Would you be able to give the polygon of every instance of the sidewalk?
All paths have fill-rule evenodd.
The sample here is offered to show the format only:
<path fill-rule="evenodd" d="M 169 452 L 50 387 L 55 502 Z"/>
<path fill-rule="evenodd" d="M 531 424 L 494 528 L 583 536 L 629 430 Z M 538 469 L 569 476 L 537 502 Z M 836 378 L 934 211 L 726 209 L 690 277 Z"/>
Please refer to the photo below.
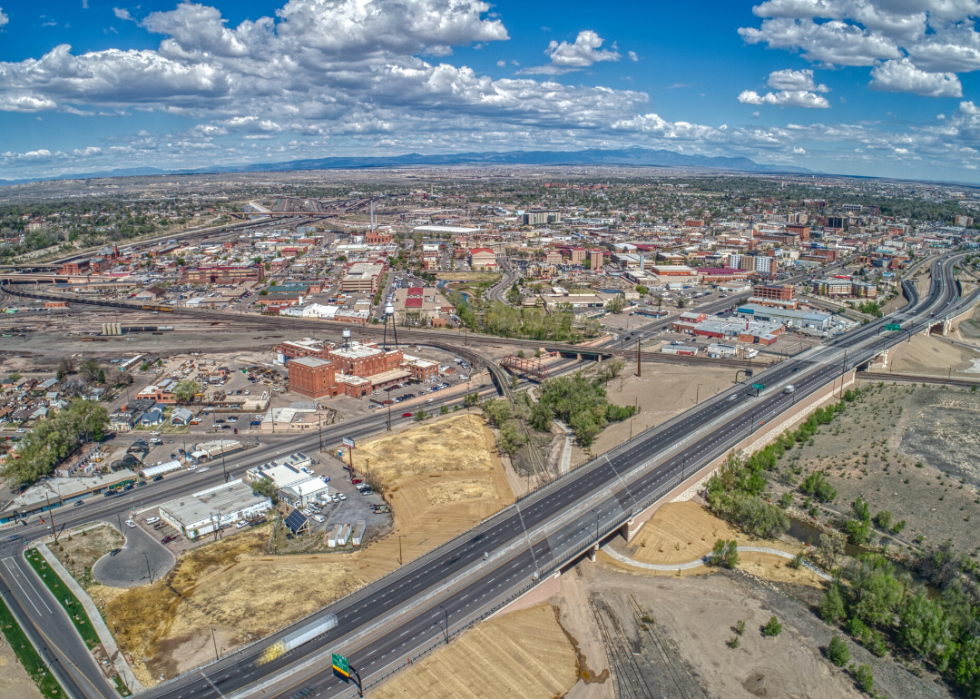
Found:
<path fill-rule="evenodd" d="M 38 542 L 36 547 L 53 569 L 65 583 L 83 606 L 107 654 L 112 661 L 117 671 L 129 689 L 134 694 L 145 689 L 135 676 L 119 649 L 106 625 L 100 612 L 89 596 L 64 567 L 54 554 L 50 551 L 45 543 Z"/>

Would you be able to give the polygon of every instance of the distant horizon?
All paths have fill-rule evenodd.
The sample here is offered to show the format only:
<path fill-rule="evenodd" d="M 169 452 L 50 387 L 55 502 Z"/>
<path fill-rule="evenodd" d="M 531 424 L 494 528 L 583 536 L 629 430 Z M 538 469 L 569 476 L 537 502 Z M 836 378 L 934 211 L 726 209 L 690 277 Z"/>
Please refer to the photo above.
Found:
<path fill-rule="evenodd" d="M 498 0 L 404 0 L 394 3 L 353 0 L 204 0 L 200 3 L 154 0 L 133 6 L 86 0 L 44 8 L 23 0 L 0 0 L 0 180 L 24 180 L 144 166 L 171 171 L 334 157 L 393 157 L 397 154 L 651 148 L 695 156 L 748 158 L 758 163 L 859 177 L 900 177 L 911 180 L 980 183 L 980 34 L 975 27 L 980 5 L 919 0 L 910 4 L 828 2 L 808 3 L 774 0 L 654 5 L 630 1 L 599 6 L 583 0 L 569 0 L 558 14 L 545 4 Z"/>

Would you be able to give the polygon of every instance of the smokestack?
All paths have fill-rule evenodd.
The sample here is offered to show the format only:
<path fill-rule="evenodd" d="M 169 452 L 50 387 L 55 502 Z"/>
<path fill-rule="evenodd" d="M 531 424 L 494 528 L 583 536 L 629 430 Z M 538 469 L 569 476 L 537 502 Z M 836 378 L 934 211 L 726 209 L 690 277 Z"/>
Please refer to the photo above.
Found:
<path fill-rule="evenodd" d="M 374 233 L 375 226 L 374 211 L 374 201 L 372 197 L 371 202 L 371 225 L 370 223 L 371 232 Z"/>

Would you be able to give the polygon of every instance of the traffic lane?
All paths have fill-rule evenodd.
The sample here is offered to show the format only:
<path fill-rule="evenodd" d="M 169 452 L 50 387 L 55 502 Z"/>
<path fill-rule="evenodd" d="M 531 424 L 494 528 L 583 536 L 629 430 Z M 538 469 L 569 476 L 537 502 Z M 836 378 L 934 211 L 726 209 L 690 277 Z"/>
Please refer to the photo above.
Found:
<path fill-rule="evenodd" d="M 54 597 L 24 558 L 21 551 L 5 556 L 0 562 L 0 576 L 9 594 L 8 598 L 36 632 L 35 641 L 43 659 L 48 654 L 47 662 L 58 662 L 82 692 L 77 696 L 107 699 L 117 696 L 114 688 L 109 685 L 88 649 L 82 641 L 63 607 Z"/>
<path fill-rule="evenodd" d="M 126 543 L 116 555 L 106 554 L 92 566 L 92 576 L 99 582 L 110 587 L 127 588 L 147 584 L 172 570 L 176 563 L 176 558 L 172 552 L 139 526 L 131 527 L 125 526 L 123 533 L 126 538 Z"/>
<path fill-rule="evenodd" d="M 744 423 L 749 426 L 754 424 L 757 415 L 754 411 L 749 417 L 749 420 Z M 770 404 L 764 403 L 763 406 L 758 410 L 766 410 L 770 408 Z M 772 412 L 775 412 L 778 408 L 777 404 L 772 406 Z M 742 426 L 740 423 L 737 428 L 742 430 Z M 784 401 L 787 399 L 776 399 L 776 403 L 780 400 Z M 678 459 L 674 463 L 678 463 L 682 460 Z M 807 381 L 806 384 L 812 383 L 812 381 Z M 594 479 L 598 481 L 600 479 Z"/>

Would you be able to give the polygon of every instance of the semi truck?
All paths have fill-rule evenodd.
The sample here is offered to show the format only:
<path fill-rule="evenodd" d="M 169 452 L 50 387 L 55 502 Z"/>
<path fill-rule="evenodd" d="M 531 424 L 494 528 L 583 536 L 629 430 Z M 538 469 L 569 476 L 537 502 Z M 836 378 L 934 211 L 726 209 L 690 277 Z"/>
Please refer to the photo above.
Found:
<path fill-rule="evenodd" d="M 257 665 L 263 665 L 285 655 L 296 648 L 324 634 L 331 629 L 337 626 L 337 616 L 331 614 L 309 623 L 290 633 L 264 650 L 257 661 Z"/>

